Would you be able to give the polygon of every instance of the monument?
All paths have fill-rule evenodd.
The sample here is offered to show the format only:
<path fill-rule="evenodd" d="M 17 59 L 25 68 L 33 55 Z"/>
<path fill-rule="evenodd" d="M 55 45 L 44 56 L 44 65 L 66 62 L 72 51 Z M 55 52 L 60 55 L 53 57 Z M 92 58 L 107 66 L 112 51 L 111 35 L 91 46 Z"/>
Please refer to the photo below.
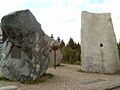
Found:
<path fill-rule="evenodd" d="M 47 39 L 45 38 L 46 36 L 41 27 L 41 24 L 38 23 L 34 16 L 30 11 L 31 10 L 20 10 L 22 11 L 17 11 L 9 14 L 5 16 L 1 19 L 1 27 L 3 34 L 3 39 L 4 37 L 3 43 L 4 41 L 0 57 L 0 65 L 2 73 L 4 77 L 10 80 L 16 80 L 20 81 L 29 80 L 37 80 L 42 77 L 45 73 L 48 67 L 50 59 L 49 55 L 50 51 L 49 53 L 50 48 L 49 47 L 49 43 Z"/>
<path fill-rule="evenodd" d="M 52 42 L 57 42 L 55 43 L 60 44 L 52 38 L 46 35 L 45 36 L 45 37 L 49 44 L 50 51 L 49 55 L 50 53 L 49 57 L 50 55 L 50 60 L 49 67 L 53 67 L 54 65 L 54 50 L 52 50 L 51 45 Z M 59 48 L 56 52 L 56 65 L 60 65 L 61 61 L 63 57 L 62 53 L 61 52 Z"/>
<path fill-rule="evenodd" d="M 81 70 L 87 72 L 92 72 L 105 73 L 112 74 L 118 72 L 120 68 L 120 62 L 118 52 L 116 39 L 115 34 L 113 28 L 111 17 L 111 14 L 109 13 L 99 13 L 101 14 L 90 13 L 86 11 L 83 11 L 81 17 Z"/>

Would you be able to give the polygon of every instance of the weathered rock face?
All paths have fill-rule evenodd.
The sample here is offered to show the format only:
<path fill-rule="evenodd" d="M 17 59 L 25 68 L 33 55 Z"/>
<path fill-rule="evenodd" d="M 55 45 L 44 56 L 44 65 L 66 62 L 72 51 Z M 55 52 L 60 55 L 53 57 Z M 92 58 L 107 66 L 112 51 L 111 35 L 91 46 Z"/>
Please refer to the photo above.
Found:
<path fill-rule="evenodd" d="M 32 13 L 28 10 L 21 10 L 23 11 L 18 11 L 10 14 L 3 17 L 1 21 L 1 26 L 3 33 L 4 43 L 2 49 L 2 51 L 0 57 L 0 63 L 2 72 L 4 77 L 9 79 L 12 80 L 33 80 L 38 79 L 43 76 L 43 75 L 46 71 L 48 67 L 49 61 L 49 53 L 50 47 L 49 49 L 48 41 L 44 38 L 45 36 L 45 34 L 41 28 L 41 26 L 36 20 Z"/>
<path fill-rule="evenodd" d="M 60 64 L 63 57 L 62 53 L 61 52 L 59 48 L 56 52 L 56 65 L 59 65 Z M 54 52 L 51 48 L 50 50 L 50 61 L 49 66 L 52 67 L 54 66 Z M 50 37 L 46 35 L 45 36 L 46 39 L 49 43 L 49 48 L 50 48 L 52 47 L 50 46 L 52 42 L 55 42 L 55 40 Z M 56 41 L 56 43 L 57 43 L 57 42 Z"/>
<path fill-rule="evenodd" d="M 62 56 L 61 52 L 59 48 L 56 52 L 56 65 L 60 65 L 61 61 L 63 57 L 63 54 Z M 50 55 L 50 62 L 49 66 L 54 66 L 54 52 L 55 51 L 51 50 Z"/>
<path fill-rule="evenodd" d="M 106 13 L 98 14 L 91 13 L 84 11 L 82 12 L 81 21 L 81 60 L 82 64 L 81 69 L 82 71 L 91 72 L 106 73 L 110 73 L 110 74 L 114 73 L 118 71 L 120 67 L 120 63 L 119 59 L 117 46 L 116 42 L 116 38 L 114 32 L 110 13 Z"/>

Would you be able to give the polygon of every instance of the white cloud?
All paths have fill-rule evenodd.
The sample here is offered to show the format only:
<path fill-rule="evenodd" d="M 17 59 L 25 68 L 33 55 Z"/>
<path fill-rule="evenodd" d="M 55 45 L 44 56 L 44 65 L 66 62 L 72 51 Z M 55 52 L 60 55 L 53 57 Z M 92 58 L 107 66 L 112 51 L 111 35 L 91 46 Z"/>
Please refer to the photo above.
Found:
<path fill-rule="evenodd" d="M 0 11 L 0 18 L 6 14 L 7 14 L 14 11 L 23 9 L 27 9 L 27 8 L 31 10 L 39 22 L 41 23 L 42 27 L 46 34 L 50 35 L 53 34 L 55 38 L 55 40 L 58 36 L 66 42 L 68 41 L 71 36 L 76 42 L 80 42 L 80 38 L 81 16 L 81 12 L 82 10 L 86 10 L 92 12 L 99 12 L 97 13 L 104 12 L 110 12 L 112 13 L 112 17 L 115 31 L 116 33 L 117 39 L 120 38 L 120 32 L 119 28 L 120 24 L 120 12 L 118 11 L 117 11 L 120 6 L 119 0 L 104 0 L 104 2 L 103 3 L 95 2 L 90 3 L 90 1 L 88 0 L 11 0 L 1 0 Z"/>
<path fill-rule="evenodd" d="M 67 0 L 69 6 L 73 8 L 75 8 L 82 5 L 86 3 L 87 0 Z"/>
<path fill-rule="evenodd" d="M 91 12 L 96 12 L 94 13 L 99 12 L 100 12 L 101 6 L 102 4 L 97 2 L 93 3 L 91 3 L 87 2 L 85 5 L 85 9 Z"/>
<path fill-rule="evenodd" d="M 22 5 L 24 2 L 24 0 L 11 0 L 13 1 L 9 0 L 1 0 L 0 3 L 1 3 L 0 6 L 0 18 L 3 18 L 1 17 L 9 13 L 14 11 L 23 9 Z"/>
<path fill-rule="evenodd" d="M 116 36 L 118 42 L 120 38 L 120 12 L 118 10 L 120 7 L 120 1 L 118 0 L 105 0 L 101 3 L 97 2 L 90 3 L 89 0 L 85 0 L 87 1 L 83 4 L 85 5 L 82 5 L 82 10 L 86 10 L 90 12 L 97 13 L 111 13 L 112 20 L 113 22 L 114 29 Z"/>
<path fill-rule="evenodd" d="M 105 0 L 102 6 L 102 11 L 105 12 L 110 12 L 112 17 L 113 24 L 115 33 L 117 38 L 117 41 L 119 41 L 120 37 L 120 13 L 118 9 L 120 8 L 120 1 L 118 0 L 110 0 L 112 1 L 109 0 Z"/>
<path fill-rule="evenodd" d="M 57 8 L 52 7 L 50 8 L 45 8 L 38 10 L 32 10 L 32 11 L 36 17 L 38 21 L 42 24 L 42 27 L 46 34 L 47 33 L 49 35 L 53 34 L 55 38 L 55 39 L 59 36 L 62 40 L 63 38 L 65 42 L 67 42 L 71 36 L 74 40 L 75 39 L 76 42 L 80 42 L 80 14 L 79 10 L 70 9 L 66 7 L 55 7 Z"/>
<path fill-rule="evenodd" d="M 44 3 L 50 1 L 48 0 L 24 0 L 20 1 L 22 0 L 17 1 L 19 0 L 14 0 L 11 2 L 12 1 L 3 0 L 3 5 L 5 5 L 6 2 L 6 5 L 4 9 L 3 10 L 1 9 L 0 10 L 2 14 L 0 14 L 0 17 L 4 16 L 4 15 L 17 10 L 28 8 L 31 10 L 36 17 L 38 21 L 42 24 L 42 27 L 46 34 L 47 33 L 49 36 L 52 32 L 54 35 L 56 39 L 58 36 L 62 39 L 63 39 L 67 42 L 69 38 L 69 37 L 73 37 L 73 39 L 75 35 L 76 36 L 81 37 L 79 36 L 78 32 L 80 31 L 80 27 L 79 29 L 75 29 L 78 22 L 77 20 L 80 18 L 80 14 L 79 10 L 74 9 L 78 6 L 75 5 L 79 5 L 78 1 L 80 1 L 78 0 L 77 1 L 74 5 L 71 4 L 75 1 L 74 0 L 70 0 L 70 2 L 66 0 L 67 1 L 61 0 L 51 0 L 51 2 L 52 6 L 48 8 L 35 7 L 35 5 L 31 6 L 32 4 L 32 2 L 37 3 L 41 3 L 46 4 Z M 2 6 L 0 6 L 0 8 L 4 7 Z M 79 41 L 77 37 L 77 42 Z M 72 22 L 74 25 L 71 24 Z M 77 27 L 79 27 L 78 25 Z M 74 30 L 74 34 L 73 32 Z M 76 35 L 77 33 L 78 35 Z M 28 4 L 30 5 L 27 5 Z M 69 22 L 70 20 L 70 23 Z"/>

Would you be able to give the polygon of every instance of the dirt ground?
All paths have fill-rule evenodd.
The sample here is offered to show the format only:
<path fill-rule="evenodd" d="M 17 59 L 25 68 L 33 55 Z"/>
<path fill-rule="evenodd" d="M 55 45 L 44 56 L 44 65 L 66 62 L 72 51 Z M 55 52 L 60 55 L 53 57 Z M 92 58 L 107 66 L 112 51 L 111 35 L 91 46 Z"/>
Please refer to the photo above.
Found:
<path fill-rule="evenodd" d="M 120 86 L 120 75 L 107 75 L 103 74 L 87 73 L 82 72 L 78 71 L 80 70 L 80 65 L 74 65 L 62 64 L 62 65 L 58 67 L 55 69 L 52 67 L 50 67 L 47 71 L 47 73 L 50 73 L 54 75 L 53 77 L 48 79 L 41 83 L 37 84 L 29 84 L 29 85 L 18 83 L 20 82 L 12 82 L 4 81 L 0 81 L 0 87 L 8 85 L 14 85 L 18 87 L 19 89 L 20 90 L 104 90 L 108 89 L 106 90 L 111 90 L 111 88 L 114 88 Z"/>

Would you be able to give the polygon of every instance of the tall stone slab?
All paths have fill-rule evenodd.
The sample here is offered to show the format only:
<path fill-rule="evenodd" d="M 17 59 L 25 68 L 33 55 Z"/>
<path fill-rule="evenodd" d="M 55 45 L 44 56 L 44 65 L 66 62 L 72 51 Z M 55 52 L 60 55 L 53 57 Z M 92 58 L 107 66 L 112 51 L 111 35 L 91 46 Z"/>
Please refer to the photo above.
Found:
<path fill-rule="evenodd" d="M 116 38 L 114 32 L 111 18 L 111 14 L 109 13 L 102 13 L 100 14 L 90 13 L 86 11 L 83 11 L 81 17 L 81 64 L 81 70 L 83 71 L 90 72 L 107 73 L 112 74 L 116 72 L 120 69 L 120 64 L 118 52 Z"/>

